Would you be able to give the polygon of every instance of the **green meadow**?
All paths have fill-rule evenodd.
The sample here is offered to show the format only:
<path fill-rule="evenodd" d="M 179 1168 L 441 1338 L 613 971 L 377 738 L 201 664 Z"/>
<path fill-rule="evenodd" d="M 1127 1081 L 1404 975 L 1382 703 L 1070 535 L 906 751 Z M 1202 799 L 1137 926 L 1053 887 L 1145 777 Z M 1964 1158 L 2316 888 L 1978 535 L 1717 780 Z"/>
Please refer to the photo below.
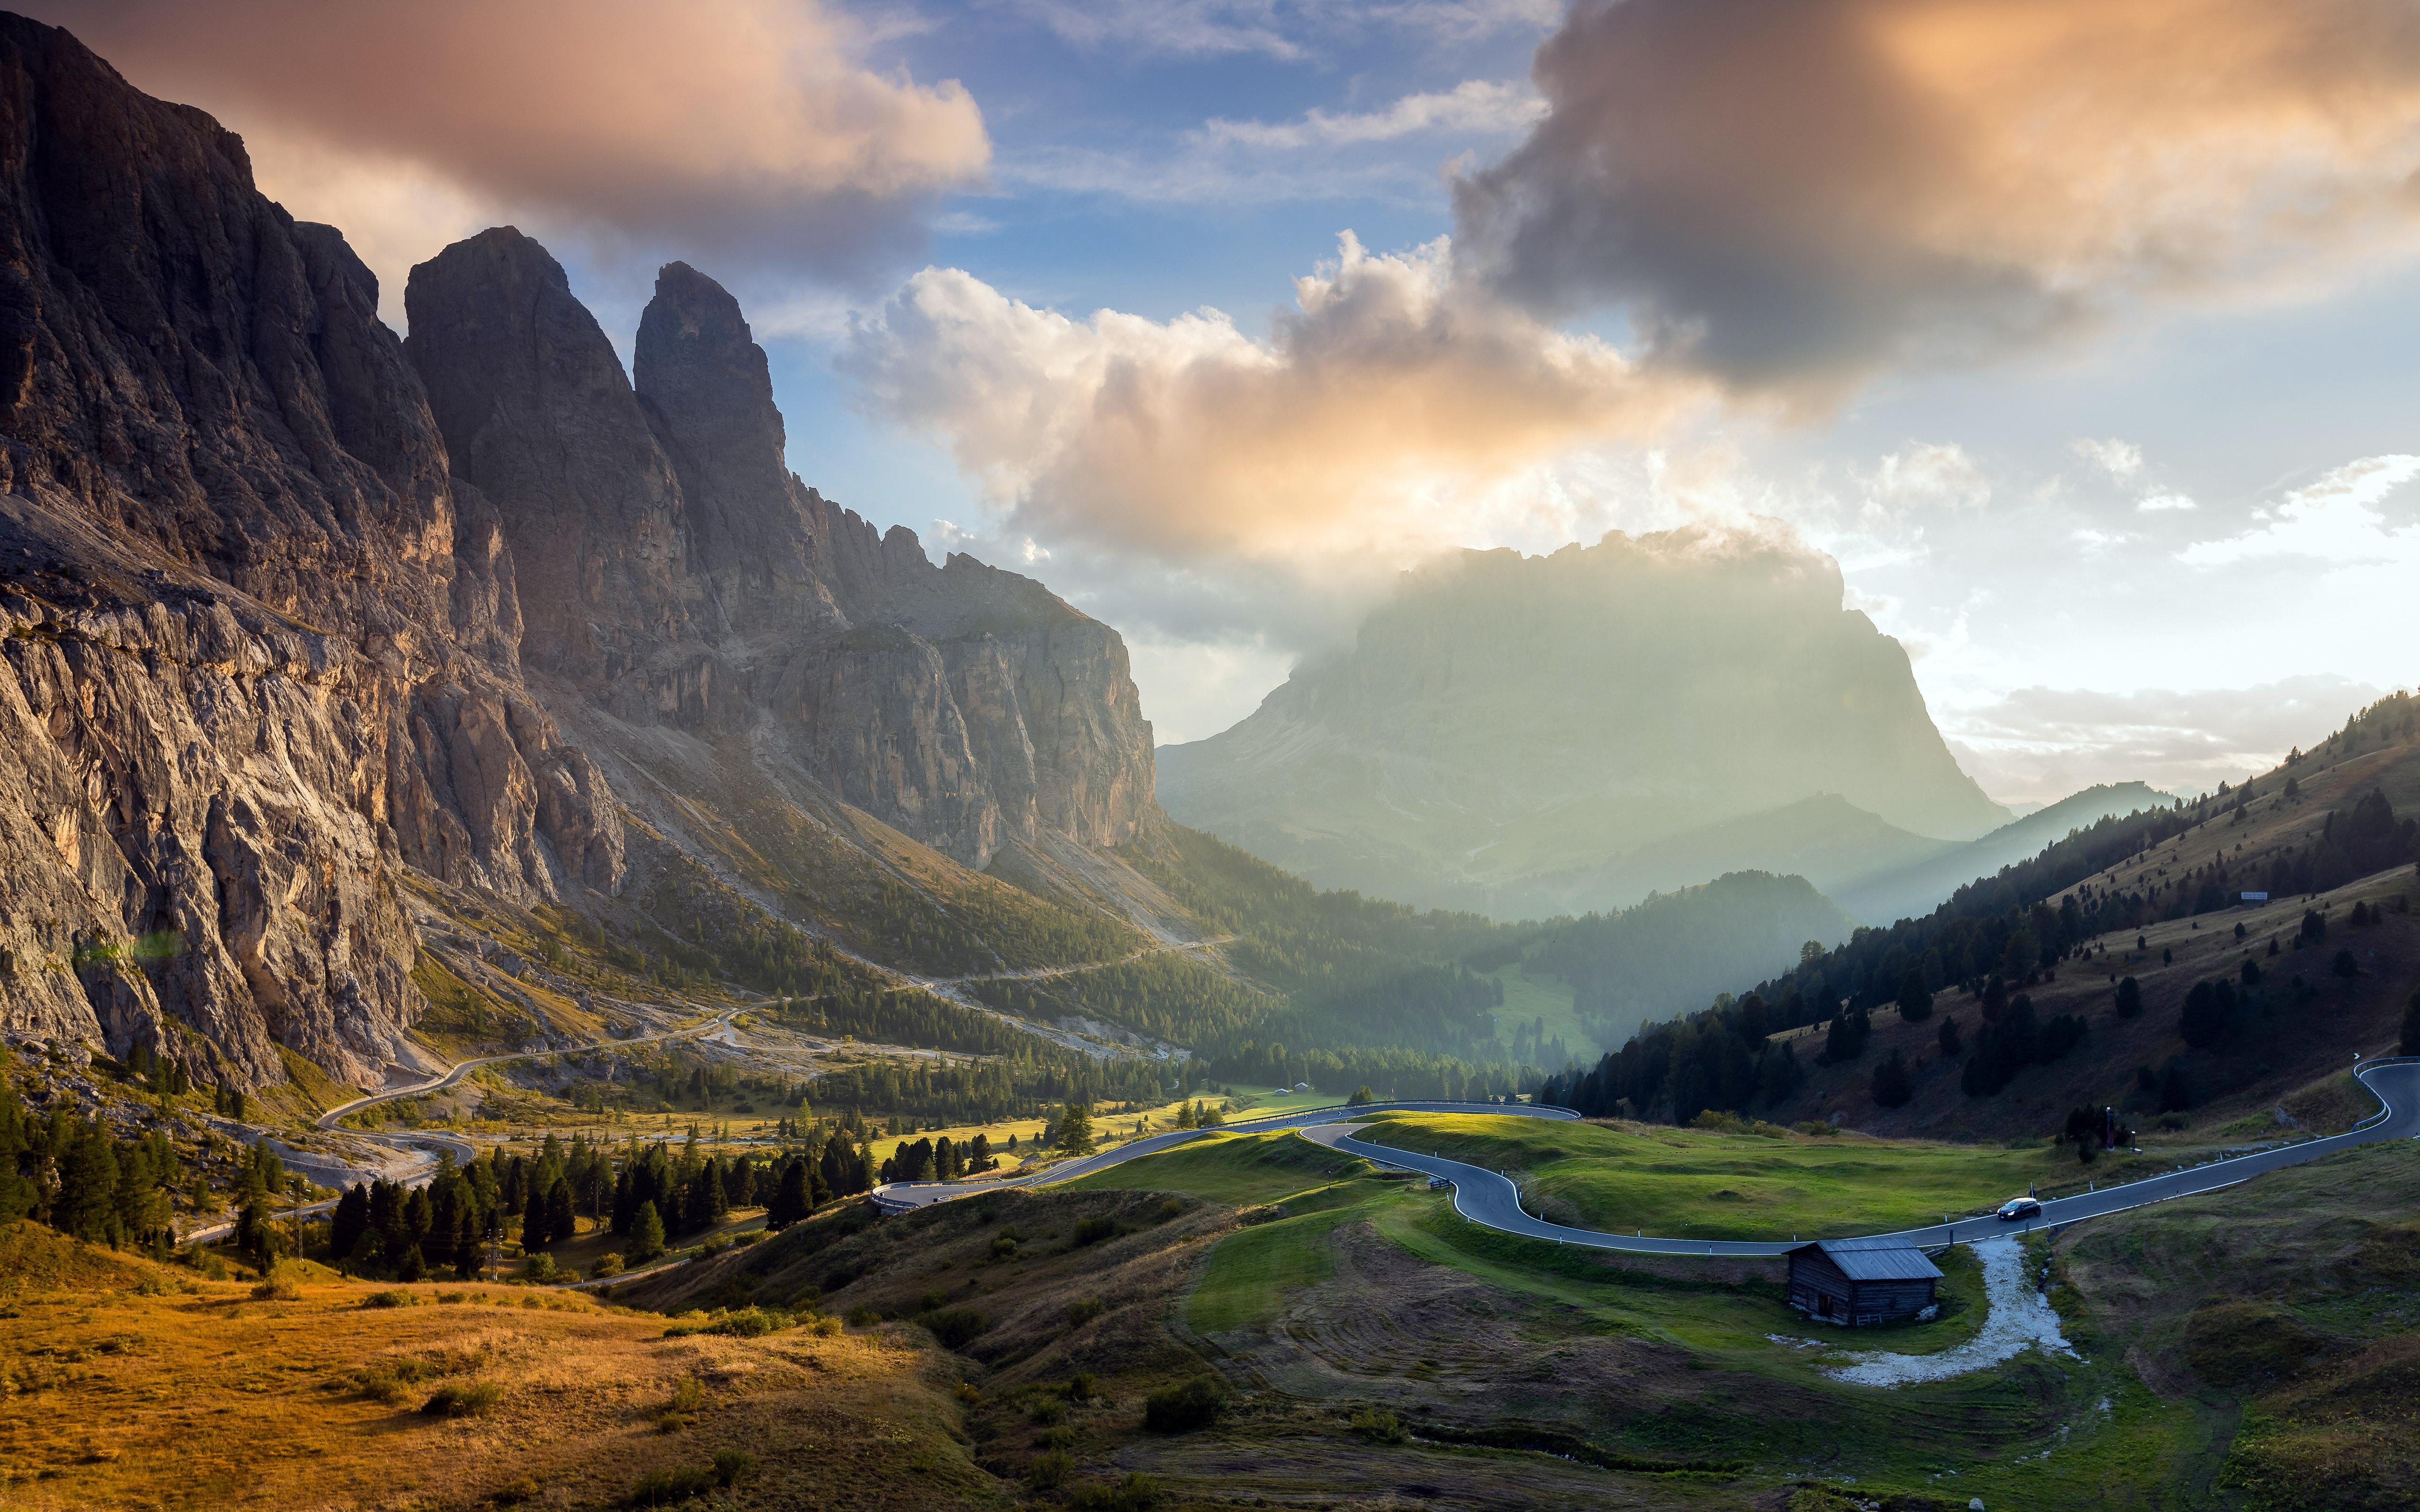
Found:
<path fill-rule="evenodd" d="M 1985 1210 L 2037 1186 L 2044 1196 L 2083 1189 L 2087 1180 L 2123 1180 L 2135 1161 L 2106 1156 L 2086 1170 L 2067 1148 L 2041 1142 L 2024 1146 L 1881 1140 L 1855 1134 L 1807 1135 L 1761 1125 L 1762 1133 L 1554 1121 L 1514 1116 L 1385 1115 L 1369 1121 L 1362 1139 L 1521 1174 L 1545 1217 L 1584 1227 L 1683 1238 L 1747 1240 L 1828 1237 L 1911 1228 Z"/>

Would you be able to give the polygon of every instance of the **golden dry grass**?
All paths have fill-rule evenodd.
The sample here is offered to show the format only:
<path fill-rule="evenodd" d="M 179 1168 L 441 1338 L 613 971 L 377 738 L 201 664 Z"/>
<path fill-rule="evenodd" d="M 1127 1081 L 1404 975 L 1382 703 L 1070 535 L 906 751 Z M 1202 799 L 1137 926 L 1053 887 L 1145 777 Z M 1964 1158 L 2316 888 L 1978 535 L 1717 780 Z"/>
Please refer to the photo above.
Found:
<path fill-rule="evenodd" d="M 643 1473 L 707 1464 L 719 1449 L 741 1448 L 758 1462 L 733 1496 L 740 1506 L 930 1507 L 997 1499 L 957 1442 L 956 1373 L 945 1357 L 876 1335 L 665 1338 L 661 1317 L 604 1309 L 570 1298 L 498 1286 L 384 1288 L 325 1280 L 305 1283 L 296 1302 L 254 1301 L 249 1284 L 192 1283 L 183 1272 L 82 1248 L 26 1223 L 0 1237 L 0 1505 L 34 1512 L 126 1508 L 471 1508 L 520 1493 L 523 1506 L 588 1507 L 618 1504 Z M 492 1412 L 449 1421 L 416 1411 L 428 1393 L 446 1383 L 499 1388 Z M 702 1405 L 687 1426 L 666 1433 L 658 1420 L 684 1377 L 702 1385 Z M 363 1299 L 380 1289 L 411 1292 L 413 1306 L 365 1307 Z M 147 1278 L 169 1293 L 142 1295 Z"/>

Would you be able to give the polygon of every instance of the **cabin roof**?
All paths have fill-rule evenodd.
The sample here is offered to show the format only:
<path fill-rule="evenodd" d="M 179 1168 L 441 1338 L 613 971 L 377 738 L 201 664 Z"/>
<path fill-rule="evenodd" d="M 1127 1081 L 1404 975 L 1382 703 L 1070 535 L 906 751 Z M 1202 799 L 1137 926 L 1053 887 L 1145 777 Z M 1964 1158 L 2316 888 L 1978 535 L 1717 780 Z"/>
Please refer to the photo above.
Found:
<path fill-rule="evenodd" d="M 1816 1241 L 1792 1252 L 1794 1257 L 1812 1251 L 1823 1253 L 1848 1279 L 1859 1281 L 1940 1279 L 1944 1274 L 1919 1250 L 1901 1242 L 1874 1239 Z"/>

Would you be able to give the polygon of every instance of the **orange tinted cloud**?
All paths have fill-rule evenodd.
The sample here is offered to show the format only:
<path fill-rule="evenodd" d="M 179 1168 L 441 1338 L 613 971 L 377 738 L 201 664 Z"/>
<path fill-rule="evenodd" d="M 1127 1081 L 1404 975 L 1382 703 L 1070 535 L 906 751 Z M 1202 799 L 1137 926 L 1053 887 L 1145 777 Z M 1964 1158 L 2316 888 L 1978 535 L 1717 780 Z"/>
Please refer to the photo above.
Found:
<path fill-rule="evenodd" d="M 411 5 L 363 0 L 87 0 L 32 8 L 71 29 L 149 93 L 199 104 L 255 134 L 266 128 L 380 164 L 409 163 L 510 211 L 542 210 L 600 230 L 677 239 L 762 257 L 841 266 L 914 238 L 918 211 L 934 193 L 980 179 L 988 162 L 988 142 L 976 103 L 954 81 L 924 86 L 861 67 L 846 23 L 810 0 L 443 0 Z"/>
<path fill-rule="evenodd" d="M 1581 0 L 1538 54 L 1534 72 L 1551 111 L 1521 148 L 1455 185 L 1459 248 L 1496 286 L 1547 310 L 1621 302 L 1654 341 L 1659 359 L 1706 368 L 1736 386 L 1824 399 L 1870 368 L 1897 361 L 1968 361 L 2092 325 L 2130 299 L 2224 294 L 2311 276 L 2313 261 L 2346 248 L 2407 244 L 2420 164 L 2420 7 L 2393 0 Z"/>
<path fill-rule="evenodd" d="M 1458 541 L 1488 490 L 1577 444 L 1649 433 L 1690 402 L 1698 384 L 1646 378 L 1597 337 L 1559 332 L 1456 275 L 1445 242 L 1402 255 L 1369 255 L 1348 233 L 1337 261 L 1296 282 L 1296 306 L 1277 316 L 1267 342 L 1250 340 L 1215 310 L 1163 323 L 1105 310 L 1083 321 L 1017 302 L 958 270 L 927 269 L 854 335 L 842 365 L 882 416 L 943 439 L 965 472 L 985 482 L 1014 530 L 1049 544 L 1074 541 L 1170 560 L 1357 552 L 1382 542 L 1390 559 Z"/>

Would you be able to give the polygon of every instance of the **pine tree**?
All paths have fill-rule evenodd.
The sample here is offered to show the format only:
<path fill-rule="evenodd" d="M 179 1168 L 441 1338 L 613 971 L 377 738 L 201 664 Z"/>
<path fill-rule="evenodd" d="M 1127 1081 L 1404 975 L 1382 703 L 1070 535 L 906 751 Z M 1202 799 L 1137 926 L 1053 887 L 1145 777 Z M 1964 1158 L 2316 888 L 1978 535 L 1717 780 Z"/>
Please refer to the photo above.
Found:
<path fill-rule="evenodd" d="M 2116 1013 L 2121 1019 L 2133 1019 L 2142 1012 L 2142 995 L 2138 981 L 2131 975 L 2118 981 L 2116 993 Z"/>
<path fill-rule="evenodd" d="M 1919 1023 L 1931 1017 L 1933 1011 L 1932 995 L 1926 986 L 1922 967 L 1911 967 L 1904 976 L 1900 988 L 1897 1002 L 1902 1020 L 1911 1023 Z"/>
<path fill-rule="evenodd" d="M 77 1239 L 116 1243 L 118 1234 L 116 1223 L 120 1170 L 109 1139 L 98 1126 L 79 1123 L 71 1124 L 64 1148 L 54 1157 L 58 1185 L 52 1206 L 53 1226 Z"/>
<path fill-rule="evenodd" d="M 547 1248 L 550 1238 L 548 1215 L 544 1202 L 531 1202 L 524 1214 L 520 1239 L 523 1254 L 535 1255 Z"/>
<path fill-rule="evenodd" d="M 1914 1092 L 1913 1080 L 1900 1051 L 1894 1048 L 1873 1071 L 1870 1087 L 1871 1096 L 1877 1105 L 1886 1108 L 1898 1108 L 1910 1101 Z"/>
<path fill-rule="evenodd" d="M 576 1222 L 571 1187 L 567 1180 L 559 1177 L 549 1189 L 545 1204 L 550 1243 L 560 1242 L 572 1239 L 576 1233 Z"/>
<path fill-rule="evenodd" d="M 2408 1000 L 2402 1023 L 2398 1054 L 2405 1056 L 2420 1056 L 2420 987 L 2415 987 Z M 0 1175 L 0 1180 L 5 1180 L 5 1175 Z"/>
<path fill-rule="evenodd" d="M 369 1191 L 365 1183 L 356 1182 L 341 1196 L 331 1217 L 330 1250 L 332 1257 L 342 1260 L 350 1257 L 370 1224 Z"/>
<path fill-rule="evenodd" d="M 778 1232 L 805 1218 L 812 1210 L 813 1200 L 807 1165 L 803 1159 L 795 1159 L 786 1165 L 767 1211 L 767 1227 Z"/>
<path fill-rule="evenodd" d="M 1089 1105 L 1080 1102 L 1071 1101 L 1064 1105 L 1059 1123 L 1059 1132 L 1056 1147 L 1062 1153 L 1072 1156 L 1092 1154 L 1095 1147 L 1092 1125 L 1092 1117 Z"/>
<path fill-rule="evenodd" d="M 634 1214 L 631 1226 L 629 1249 L 633 1261 L 643 1263 L 662 1254 L 665 1248 L 665 1234 L 663 1225 L 652 1201 L 641 1203 Z"/>

